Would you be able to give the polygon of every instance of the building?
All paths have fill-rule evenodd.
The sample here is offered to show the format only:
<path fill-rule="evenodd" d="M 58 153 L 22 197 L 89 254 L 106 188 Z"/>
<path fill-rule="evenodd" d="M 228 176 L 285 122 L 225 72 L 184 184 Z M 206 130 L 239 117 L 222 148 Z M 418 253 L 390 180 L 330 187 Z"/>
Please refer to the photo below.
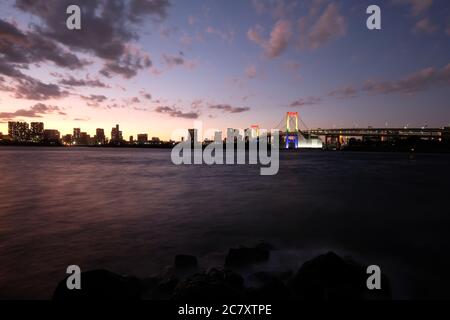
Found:
<path fill-rule="evenodd" d="M 119 126 L 117 123 L 116 127 L 112 128 L 111 135 L 111 142 L 114 143 L 119 143 L 123 141 L 122 132 L 119 128 Z"/>
<path fill-rule="evenodd" d="M 73 135 L 72 137 L 73 141 L 71 141 L 75 144 L 80 144 L 81 131 L 80 128 L 74 128 L 73 131 Z"/>
<path fill-rule="evenodd" d="M 71 145 L 73 141 L 73 138 L 71 134 L 67 134 L 63 136 L 62 139 L 63 144 L 67 145 Z"/>
<path fill-rule="evenodd" d="M 0 132 L 0 140 L 3 140 L 3 134 L 4 133 Z"/>
<path fill-rule="evenodd" d="M 60 132 L 57 130 L 50 129 L 46 129 L 43 134 L 44 140 L 44 142 L 49 143 L 55 144 L 56 143 L 60 143 Z"/>
<path fill-rule="evenodd" d="M 98 128 L 96 129 L 95 142 L 95 143 L 101 145 L 106 144 L 106 137 L 104 131 L 104 129 Z"/>
<path fill-rule="evenodd" d="M 157 137 L 152 137 L 151 140 L 152 144 L 160 144 L 161 142 L 159 138 Z"/>
<path fill-rule="evenodd" d="M 30 135 L 30 139 L 32 142 L 36 142 L 38 143 L 43 141 L 44 135 L 44 124 L 41 122 L 31 122 Z"/>
<path fill-rule="evenodd" d="M 12 141 L 19 142 L 24 142 L 29 141 L 29 127 L 28 123 L 24 122 L 14 122 L 10 121 L 9 123 L 8 121 L 8 133 L 11 138 Z"/>
<path fill-rule="evenodd" d="M 216 131 L 214 134 L 214 142 L 219 143 L 223 141 L 222 138 L 222 132 L 220 131 Z"/>
<path fill-rule="evenodd" d="M 89 136 L 86 132 L 82 132 L 81 131 L 79 140 L 77 144 L 80 145 L 89 145 L 90 139 L 90 134 Z"/>
<path fill-rule="evenodd" d="M 450 141 L 450 126 L 448 127 L 444 127 L 442 134 L 443 140 L 446 141 Z"/>
<path fill-rule="evenodd" d="M 131 136 L 129 136 L 129 143 L 132 144 L 134 143 L 134 138 L 131 134 Z"/>
<path fill-rule="evenodd" d="M 196 129 L 188 129 L 189 137 L 190 142 L 193 144 L 198 142 L 198 130 Z"/>
<path fill-rule="evenodd" d="M 148 135 L 146 134 L 138 134 L 137 136 L 137 140 L 139 144 L 144 144 L 148 142 Z"/>

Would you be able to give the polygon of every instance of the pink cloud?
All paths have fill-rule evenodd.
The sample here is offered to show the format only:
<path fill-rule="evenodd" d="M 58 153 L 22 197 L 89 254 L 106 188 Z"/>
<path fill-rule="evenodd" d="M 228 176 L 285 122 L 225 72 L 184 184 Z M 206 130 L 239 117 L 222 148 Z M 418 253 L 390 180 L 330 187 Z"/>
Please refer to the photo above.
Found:
<path fill-rule="evenodd" d="M 278 20 L 275 25 L 271 32 L 268 40 L 264 39 L 262 35 L 261 36 L 262 29 L 259 25 L 255 27 L 250 29 L 247 33 L 248 38 L 253 42 L 259 45 L 264 49 L 264 53 L 266 57 L 270 58 L 274 58 L 280 56 L 287 48 L 289 44 L 289 41 L 292 35 L 291 27 L 291 23 L 287 20 Z"/>

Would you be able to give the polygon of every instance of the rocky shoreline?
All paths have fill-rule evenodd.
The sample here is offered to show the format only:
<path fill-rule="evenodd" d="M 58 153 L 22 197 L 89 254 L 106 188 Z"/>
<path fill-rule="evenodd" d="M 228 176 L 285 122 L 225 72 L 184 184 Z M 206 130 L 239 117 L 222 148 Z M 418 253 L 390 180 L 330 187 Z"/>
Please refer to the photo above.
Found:
<path fill-rule="evenodd" d="M 168 267 L 159 275 L 141 279 L 131 276 L 118 275 L 107 270 L 98 270 L 88 271 L 81 274 L 82 290 L 68 290 L 66 284 L 66 278 L 58 283 L 52 299 L 59 300 L 88 299 L 167 300 L 198 302 L 250 301 L 290 300 L 358 300 L 391 299 L 391 292 L 388 278 L 382 273 L 382 286 L 380 290 L 369 290 L 366 286 L 367 275 L 366 268 L 348 259 L 344 259 L 331 251 L 305 262 L 297 271 L 271 272 L 259 271 L 243 277 L 241 269 L 269 261 L 273 247 L 269 244 L 263 243 L 253 247 L 242 247 L 230 249 L 225 260 L 224 267 L 220 269 L 214 268 L 207 270 L 200 270 L 197 257 L 188 255 L 177 255 L 174 260 L 174 264 Z"/>

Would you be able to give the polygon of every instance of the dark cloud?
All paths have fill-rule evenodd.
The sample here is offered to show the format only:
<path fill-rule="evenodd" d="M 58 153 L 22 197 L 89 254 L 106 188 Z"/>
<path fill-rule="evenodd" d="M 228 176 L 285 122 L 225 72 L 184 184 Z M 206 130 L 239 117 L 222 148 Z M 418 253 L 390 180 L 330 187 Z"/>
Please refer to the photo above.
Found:
<path fill-rule="evenodd" d="M 225 112 L 232 113 L 240 113 L 245 112 L 250 110 L 250 108 L 248 107 L 233 107 L 230 105 L 224 104 L 221 104 L 217 105 L 213 105 L 209 106 L 210 109 L 214 109 L 221 110 Z"/>
<path fill-rule="evenodd" d="M 15 97 L 19 99 L 39 100 L 56 99 L 68 96 L 68 92 L 60 89 L 60 87 L 54 84 L 48 84 L 44 83 L 39 80 L 26 76 L 24 78 L 17 80 L 17 84 L 13 90 Z"/>
<path fill-rule="evenodd" d="M 199 116 L 199 114 L 195 112 L 189 112 L 185 113 L 181 111 L 174 107 L 164 106 L 160 106 L 155 109 L 156 112 L 169 115 L 172 117 L 179 118 L 193 119 L 197 119 Z"/>
<path fill-rule="evenodd" d="M 297 100 L 292 102 L 289 106 L 292 107 L 301 107 L 306 106 L 319 104 L 321 102 L 321 98 L 319 97 L 309 97 L 305 98 L 301 98 Z"/>
<path fill-rule="evenodd" d="M 125 78 L 129 79 L 135 76 L 139 70 L 151 67 L 152 63 L 148 55 L 141 56 L 139 53 L 125 53 L 122 57 L 115 61 L 107 62 L 104 67 L 100 72 L 100 73 L 109 78 L 114 74 L 118 74 L 123 76 Z"/>
<path fill-rule="evenodd" d="M 42 103 L 39 103 L 34 105 L 27 109 L 19 109 L 14 112 L 0 112 L 0 118 L 5 120 L 18 118 L 22 117 L 33 118 L 40 118 L 46 114 L 53 114 L 66 115 L 66 113 L 62 111 L 60 107 L 56 106 L 47 105 Z"/>
<path fill-rule="evenodd" d="M 142 95 L 145 99 L 150 100 L 152 99 L 152 95 L 151 94 L 146 92 L 143 90 L 140 91 L 141 97 Z"/>
<path fill-rule="evenodd" d="M 397 93 L 410 94 L 426 90 L 435 87 L 450 84 L 450 63 L 440 70 L 431 67 L 423 69 L 406 77 L 403 79 L 396 81 L 381 81 L 371 80 L 367 81 L 363 87 L 363 90 L 371 94 L 386 94 Z"/>
<path fill-rule="evenodd" d="M 98 106 L 99 108 L 101 103 L 107 100 L 107 97 L 103 95 L 96 95 L 92 94 L 88 96 L 79 95 L 83 100 L 87 101 L 86 104 L 87 106 L 97 108 Z"/>
<path fill-rule="evenodd" d="M 25 12 L 30 13 L 40 18 L 42 24 L 34 25 L 35 32 L 42 36 L 56 41 L 67 46 L 71 49 L 91 53 L 105 61 L 105 66 L 101 73 L 105 75 L 119 74 L 127 78 L 134 76 L 138 70 L 151 64 L 147 59 L 141 60 L 141 54 L 136 52 L 130 53 L 127 49 L 130 41 L 139 39 L 136 30 L 143 17 L 154 17 L 160 19 L 166 18 L 169 0 L 134 0 L 128 1 L 106 0 L 102 1 L 82 0 L 16 0 L 16 7 Z M 69 5 L 78 4 L 82 9 L 82 29 L 75 32 L 66 28 L 65 21 L 61 16 Z M 131 59 L 130 55 L 135 55 Z"/>
<path fill-rule="evenodd" d="M 74 54 L 64 49 L 53 41 L 46 38 L 33 31 L 25 33 L 20 31 L 15 25 L 0 19 L 0 52 L 4 60 L 11 64 L 29 64 L 49 61 L 60 67 L 71 69 L 71 70 L 84 67 L 88 62 L 80 59 Z"/>
<path fill-rule="evenodd" d="M 195 63 L 191 61 L 186 60 L 182 52 L 181 53 L 177 55 L 163 54 L 162 57 L 163 63 L 169 68 L 171 68 L 177 66 L 184 66 L 190 69 L 191 69 L 195 67 Z"/>
<path fill-rule="evenodd" d="M 68 78 L 64 78 L 60 80 L 59 79 L 59 84 L 68 86 L 73 87 L 94 87 L 105 88 L 109 88 L 110 86 L 104 83 L 99 80 L 85 79 L 75 79 L 74 77 L 70 76 Z"/>

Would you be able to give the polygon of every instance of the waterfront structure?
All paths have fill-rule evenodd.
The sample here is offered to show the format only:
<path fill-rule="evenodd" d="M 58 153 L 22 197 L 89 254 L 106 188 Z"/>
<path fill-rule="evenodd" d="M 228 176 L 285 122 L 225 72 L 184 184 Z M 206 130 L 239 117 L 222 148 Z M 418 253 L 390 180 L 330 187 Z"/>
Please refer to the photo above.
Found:
<path fill-rule="evenodd" d="M 29 139 L 29 127 L 28 123 L 24 122 L 15 122 L 12 121 L 8 122 L 8 133 L 12 140 L 12 141 L 19 142 L 27 142 Z"/>
<path fill-rule="evenodd" d="M 146 144 L 148 141 L 148 134 L 138 134 L 137 137 L 137 142 L 140 144 Z"/>
<path fill-rule="evenodd" d="M 58 130 L 50 129 L 45 129 L 44 132 L 43 136 L 44 138 L 44 142 L 51 143 L 59 143 L 60 141 L 60 133 Z"/>
<path fill-rule="evenodd" d="M 30 135 L 30 140 L 37 143 L 42 142 L 44 138 L 44 124 L 41 122 L 31 122 Z"/>
<path fill-rule="evenodd" d="M 102 145 L 106 143 L 106 137 L 104 131 L 104 129 L 98 128 L 96 129 L 95 142 L 97 144 Z"/>
<path fill-rule="evenodd" d="M 73 143 L 76 144 L 80 144 L 81 133 L 81 129 L 79 128 L 74 128 L 73 130 L 73 134 L 72 139 L 73 137 Z"/>
<path fill-rule="evenodd" d="M 119 143 L 123 141 L 122 132 L 121 130 L 120 132 L 119 126 L 120 125 L 116 124 L 116 127 L 113 127 L 111 133 L 111 142 L 114 143 Z"/>

